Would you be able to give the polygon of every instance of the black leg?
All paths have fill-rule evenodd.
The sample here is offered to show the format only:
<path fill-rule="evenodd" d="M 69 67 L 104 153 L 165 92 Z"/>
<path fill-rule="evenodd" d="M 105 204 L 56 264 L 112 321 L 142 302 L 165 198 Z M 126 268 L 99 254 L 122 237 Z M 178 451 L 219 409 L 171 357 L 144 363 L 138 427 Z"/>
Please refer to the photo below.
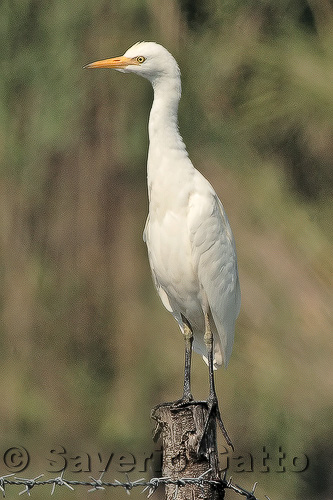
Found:
<path fill-rule="evenodd" d="M 158 405 L 154 407 L 153 412 L 156 408 L 173 405 L 175 408 L 182 407 L 186 406 L 190 404 L 196 404 L 193 399 L 191 392 L 191 364 L 192 354 L 193 334 L 191 326 L 187 319 L 182 315 L 184 331 L 185 351 L 184 383 L 183 392 L 182 398 L 178 400 L 171 402 L 163 403 Z"/>
<path fill-rule="evenodd" d="M 185 317 L 182 316 L 184 327 L 185 352 L 185 357 L 184 380 L 184 385 L 183 396 L 181 400 L 183 402 L 189 402 L 194 400 L 191 393 L 191 363 L 192 355 L 193 333 L 191 327 Z"/>
<path fill-rule="evenodd" d="M 209 379 L 210 389 L 209 396 L 207 401 L 208 407 L 208 415 L 204 430 L 203 437 L 205 434 L 212 414 L 214 413 L 220 428 L 225 439 L 228 445 L 233 449 L 234 449 L 233 445 L 229 436 L 224 426 L 221 416 L 218 403 L 215 387 L 213 364 L 213 335 L 210 327 L 208 314 L 206 312 L 205 317 L 205 332 L 204 339 L 207 351 L 209 374 Z"/>
<path fill-rule="evenodd" d="M 171 403 L 163 403 L 157 406 L 168 406 L 171 404 L 175 407 L 181 407 L 185 406 L 189 404 L 196 404 L 191 393 L 191 364 L 192 354 L 193 334 L 191 326 L 185 317 L 182 315 L 183 324 L 184 330 L 185 352 L 184 382 L 182 398 Z"/>

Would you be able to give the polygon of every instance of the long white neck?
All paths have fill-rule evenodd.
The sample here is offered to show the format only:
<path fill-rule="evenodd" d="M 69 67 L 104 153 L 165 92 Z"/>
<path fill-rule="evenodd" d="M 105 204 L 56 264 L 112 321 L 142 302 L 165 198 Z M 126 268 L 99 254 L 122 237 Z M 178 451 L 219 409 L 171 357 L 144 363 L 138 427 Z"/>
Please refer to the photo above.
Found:
<path fill-rule="evenodd" d="M 167 151 L 169 156 L 177 153 L 177 150 L 183 157 L 186 149 L 183 141 L 178 129 L 178 106 L 181 93 L 181 87 L 180 76 L 175 77 L 161 77 L 152 82 L 154 93 L 154 100 L 150 114 L 149 125 L 150 154 L 162 154 Z"/>
<path fill-rule="evenodd" d="M 170 202 L 174 208 L 176 203 L 176 199 L 179 194 L 179 186 L 183 179 L 185 171 L 189 172 L 194 169 L 188 157 L 186 148 L 178 129 L 178 106 L 181 93 L 180 77 L 164 77 L 160 79 L 152 82 L 154 90 L 154 99 L 149 120 L 149 148 L 147 168 L 148 194 L 150 202 L 150 208 L 155 214 L 159 213 L 163 215 L 166 210 L 170 208 Z M 167 191 L 169 196 L 164 196 Z"/>

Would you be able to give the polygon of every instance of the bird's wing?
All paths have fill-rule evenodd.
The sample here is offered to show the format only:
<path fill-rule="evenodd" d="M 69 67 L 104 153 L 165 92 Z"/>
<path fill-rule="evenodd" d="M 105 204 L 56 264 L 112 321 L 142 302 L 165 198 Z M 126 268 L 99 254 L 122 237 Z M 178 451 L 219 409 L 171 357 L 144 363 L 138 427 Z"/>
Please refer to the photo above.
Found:
<path fill-rule="evenodd" d="M 174 313 L 170 303 L 169 298 L 165 291 L 160 284 L 157 278 L 154 267 L 153 262 L 150 251 L 149 238 L 150 238 L 149 233 L 149 228 L 150 218 L 149 213 L 148 215 L 143 233 L 143 241 L 146 243 L 148 251 L 148 257 L 150 265 L 153 281 L 157 291 L 164 306 L 170 313 Z M 181 322 L 180 325 L 181 327 Z"/>
<path fill-rule="evenodd" d="M 191 195 L 189 202 L 188 227 L 192 246 L 193 263 L 197 270 L 199 282 L 202 290 L 202 300 L 203 306 L 210 314 L 215 324 L 212 329 L 216 328 L 219 338 L 215 342 L 217 350 L 221 350 L 223 362 L 226 367 L 230 357 L 234 338 L 235 321 L 239 313 L 240 303 L 240 292 L 238 278 L 236 250 L 231 228 L 223 207 L 212 187 L 201 192 L 198 190 Z"/>

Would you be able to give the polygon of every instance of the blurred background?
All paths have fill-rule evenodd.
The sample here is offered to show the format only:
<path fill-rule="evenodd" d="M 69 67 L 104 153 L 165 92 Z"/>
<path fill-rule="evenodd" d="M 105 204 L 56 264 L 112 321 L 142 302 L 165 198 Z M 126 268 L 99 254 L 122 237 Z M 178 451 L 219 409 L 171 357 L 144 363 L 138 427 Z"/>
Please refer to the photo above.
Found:
<path fill-rule="evenodd" d="M 247 489 L 258 480 L 257 497 L 269 496 L 272 500 L 332 498 L 332 350 L 333 22 L 333 6 L 331 0 L 167 0 L 80 0 L 3 0 L 0 5 L 1 54 L 0 99 L 0 262 L 1 284 L 0 471 L 30 478 L 43 472 L 53 478 L 50 450 L 66 448 L 67 478 L 86 479 L 89 473 L 98 478 L 103 458 L 130 453 L 141 461 L 159 447 L 151 439 L 150 409 L 156 404 L 181 397 L 183 373 L 183 340 L 175 322 L 160 303 L 153 286 L 142 236 L 147 211 L 146 170 L 148 116 L 152 99 L 150 83 L 138 77 L 105 70 L 82 71 L 87 62 L 123 54 L 135 41 L 154 40 L 166 46 L 175 56 L 182 70 L 183 92 L 179 113 L 180 128 L 194 165 L 212 182 L 228 213 L 237 244 L 243 305 L 237 324 L 234 351 L 228 369 L 215 373 L 223 418 L 237 452 L 227 454 L 232 478 Z M 204 399 L 208 393 L 208 370 L 198 355 L 194 355 L 193 396 Z M 5 453 L 8 448 L 21 445 L 30 452 L 30 466 L 19 474 Z M 76 473 L 75 456 L 92 457 L 86 473 Z M 111 463 L 104 480 L 123 479 L 122 468 Z M 130 474 L 130 479 L 157 474 L 138 465 Z M 72 492 L 63 488 L 57 497 L 81 498 L 83 489 Z M 50 494 L 45 486 L 31 492 L 36 500 Z M 263 472 L 263 448 L 270 454 L 269 471 Z M 297 473 L 297 457 L 306 458 L 308 467 Z M 284 471 L 278 470 L 278 453 L 285 453 Z M 239 455 L 246 457 L 245 471 L 235 465 Z M 114 489 L 113 498 L 125 498 L 125 492 Z M 7 489 L 10 499 L 21 490 Z M 226 451 L 220 436 L 220 453 Z"/>

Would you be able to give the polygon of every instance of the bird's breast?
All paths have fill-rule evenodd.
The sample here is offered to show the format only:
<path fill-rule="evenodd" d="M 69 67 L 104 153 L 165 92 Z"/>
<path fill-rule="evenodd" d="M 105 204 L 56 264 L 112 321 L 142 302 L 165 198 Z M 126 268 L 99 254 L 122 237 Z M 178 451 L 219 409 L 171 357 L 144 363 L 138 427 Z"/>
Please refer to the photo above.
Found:
<path fill-rule="evenodd" d="M 203 323 L 202 304 L 206 301 L 202 295 L 204 292 L 200 284 L 196 262 L 193 258 L 192 247 L 187 224 L 187 211 L 184 206 L 178 210 L 166 210 L 162 216 L 162 210 L 155 212 L 151 208 L 146 228 L 145 235 L 150 265 L 157 290 L 165 306 L 174 316 L 181 326 L 181 314 L 187 317 L 195 331 L 203 331 Z"/>
<path fill-rule="evenodd" d="M 188 274 L 193 273 L 193 269 L 190 264 L 191 260 L 191 247 L 186 224 L 186 210 L 181 210 L 177 212 L 173 210 L 163 210 L 162 206 L 152 207 L 151 205 L 149 213 L 149 221 L 147 229 L 146 241 L 150 256 L 152 265 L 161 278 L 163 275 L 168 276 L 167 280 L 175 282 L 182 280 L 184 273 Z"/>

